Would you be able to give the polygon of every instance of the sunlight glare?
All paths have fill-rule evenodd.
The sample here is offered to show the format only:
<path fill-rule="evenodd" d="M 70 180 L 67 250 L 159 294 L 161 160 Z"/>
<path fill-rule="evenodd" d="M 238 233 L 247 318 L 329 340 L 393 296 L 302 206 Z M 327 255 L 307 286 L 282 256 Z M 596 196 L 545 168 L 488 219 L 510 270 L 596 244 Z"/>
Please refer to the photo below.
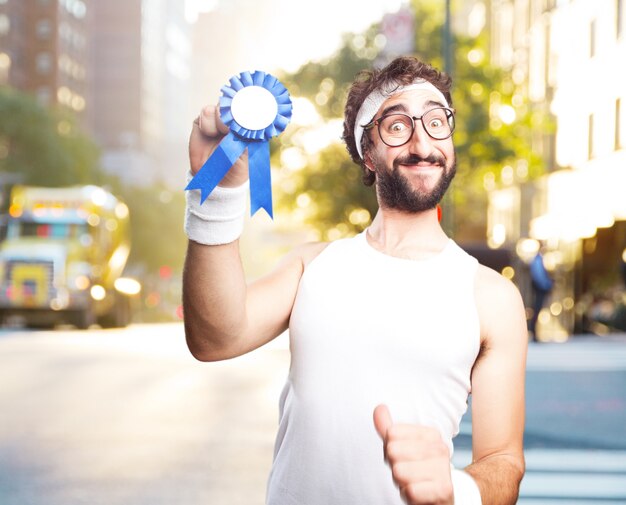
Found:
<path fill-rule="evenodd" d="M 321 119 L 315 107 L 307 98 L 301 97 L 292 97 L 293 107 L 292 124 L 299 126 L 310 126 L 320 122 Z"/>
<path fill-rule="evenodd" d="M 303 133 L 302 138 L 302 146 L 307 154 L 313 154 L 317 153 L 335 142 L 340 142 L 343 128 L 343 120 L 339 119 L 329 121 L 317 128 L 315 128 Z"/>

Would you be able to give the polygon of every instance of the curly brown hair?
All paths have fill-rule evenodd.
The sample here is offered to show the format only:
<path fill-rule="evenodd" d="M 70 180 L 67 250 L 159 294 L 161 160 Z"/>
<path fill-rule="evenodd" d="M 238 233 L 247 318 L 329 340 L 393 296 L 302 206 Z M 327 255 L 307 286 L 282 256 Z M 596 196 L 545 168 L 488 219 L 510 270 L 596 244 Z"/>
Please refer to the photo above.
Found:
<path fill-rule="evenodd" d="M 342 138 L 346 144 L 347 150 L 353 161 L 363 168 L 363 183 L 369 187 L 375 183 L 375 173 L 368 169 L 358 153 L 354 136 L 355 121 L 360 108 L 367 96 L 373 91 L 381 88 L 385 89 L 397 85 L 408 85 L 419 79 L 423 79 L 429 82 L 442 92 L 451 107 L 452 101 L 450 91 L 452 80 L 448 75 L 414 57 L 403 56 L 395 59 L 382 69 L 370 69 L 359 72 L 349 90 L 346 102 Z M 362 153 L 366 153 L 372 143 L 369 135 L 364 134 L 361 140 Z"/>

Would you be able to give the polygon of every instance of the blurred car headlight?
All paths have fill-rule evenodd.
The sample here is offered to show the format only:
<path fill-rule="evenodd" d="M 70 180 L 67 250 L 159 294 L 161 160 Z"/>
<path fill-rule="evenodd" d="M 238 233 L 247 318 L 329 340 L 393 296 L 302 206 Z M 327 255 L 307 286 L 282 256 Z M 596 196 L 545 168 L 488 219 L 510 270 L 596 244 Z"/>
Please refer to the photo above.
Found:
<path fill-rule="evenodd" d="M 119 292 L 130 296 L 139 294 L 141 291 L 141 286 L 140 282 L 135 279 L 127 277 L 121 277 L 115 280 L 114 285 L 115 289 Z"/>
<path fill-rule="evenodd" d="M 91 288 L 90 292 L 91 296 L 94 300 L 99 301 L 103 300 L 106 296 L 106 291 L 104 287 L 100 285 L 96 284 L 91 287 Z"/>

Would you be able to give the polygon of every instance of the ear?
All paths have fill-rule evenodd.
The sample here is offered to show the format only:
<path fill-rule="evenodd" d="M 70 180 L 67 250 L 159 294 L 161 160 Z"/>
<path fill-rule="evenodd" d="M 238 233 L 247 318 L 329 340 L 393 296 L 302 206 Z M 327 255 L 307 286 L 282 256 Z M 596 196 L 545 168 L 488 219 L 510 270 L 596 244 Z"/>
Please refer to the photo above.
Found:
<path fill-rule="evenodd" d="M 372 172 L 375 172 L 374 168 L 371 166 L 373 165 L 371 159 L 371 158 L 368 152 L 365 152 L 363 158 L 363 164 L 366 168 Z"/>

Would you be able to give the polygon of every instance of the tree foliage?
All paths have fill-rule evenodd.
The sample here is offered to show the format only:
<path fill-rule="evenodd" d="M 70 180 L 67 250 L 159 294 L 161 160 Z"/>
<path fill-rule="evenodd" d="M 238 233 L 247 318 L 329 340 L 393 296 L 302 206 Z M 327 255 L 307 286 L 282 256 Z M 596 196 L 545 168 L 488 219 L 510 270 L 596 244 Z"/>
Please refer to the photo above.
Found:
<path fill-rule="evenodd" d="M 187 242 L 183 227 L 183 220 L 185 205 L 185 194 L 181 191 L 174 192 L 160 185 L 144 187 L 129 186 L 116 183 L 111 186 L 113 192 L 121 197 L 128 206 L 131 219 L 131 254 L 129 258 L 130 263 L 140 267 L 144 272 L 155 273 L 163 266 L 167 266 L 176 272 L 181 271 Z"/>
<path fill-rule="evenodd" d="M 483 239 L 485 235 L 487 200 L 487 189 L 493 189 L 503 178 L 522 180 L 540 175 L 543 161 L 531 149 L 532 134 L 538 128 L 549 129 L 549 121 L 532 110 L 508 73 L 489 65 L 487 49 L 487 35 L 483 33 L 475 38 L 456 34 L 453 41 L 453 106 L 457 112 L 457 128 L 454 136 L 458 172 L 450 195 L 454 216 L 452 234 L 463 240 Z M 286 149 L 299 149 L 307 161 L 299 170 L 280 169 L 280 179 L 293 179 L 279 191 L 278 206 L 287 210 L 304 204 L 306 223 L 314 227 L 322 239 L 338 233 L 348 235 L 362 230 L 368 223 L 355 217 L 354 209 L 366 209 L 372 218 L 376 207 L 373 191 L 360 183 L 361 169 L 351 162 L 339 137 L 319 153 L 306 154 L 302 141 L 307 127 L 292 125 L 281 138 L 282 148 L 274 154 L 275 166 L 283 165 L 278 159 Z M 374 25 L 364 33 L 345 35 L 342 46 L 334 56 L 324 61 L 307 63 L 295 73 L 281 77 L 293 96 L 307 98 L 325 121 L 342 117 L 347 89 L 358 71 L 373 65 L 380 66 L 387 61 L 378 26 Z M 440 2 L 415 1 L 413 5 L 415 24 L 415 56 L 439 68 L 443 67 L 443 10 Z"/>
<path fill-rule="evenodd" d="M 48 186 L 61 186 L 91 182 L 97 177 L 97 161 L 99 154 L 97 147 L 80 129 L 73 118 L 62 110 L 48 110 L 42 106 L 31 96 L 8 87 L 0 87 L 0 172 L 20 174 L 21 183 Z"/>

